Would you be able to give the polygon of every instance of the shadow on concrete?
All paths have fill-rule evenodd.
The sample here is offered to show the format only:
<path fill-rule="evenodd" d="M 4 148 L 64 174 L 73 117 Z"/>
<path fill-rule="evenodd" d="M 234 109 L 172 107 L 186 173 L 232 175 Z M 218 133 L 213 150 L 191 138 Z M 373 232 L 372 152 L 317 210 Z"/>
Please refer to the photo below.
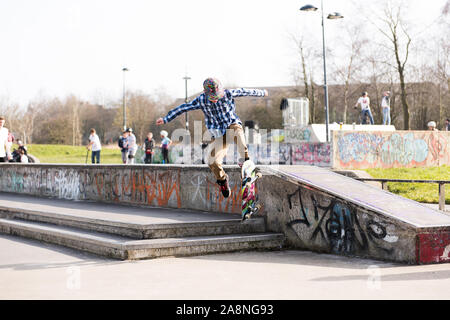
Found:
<path fill-rule="evenodd" d="M 406 281 L 418 281 L 422 280 L 426 281 L 435 280 L 445 280 L 450 279 L 450 270 L 435 270 L 437 271 L 417 272 L 398 274 L 383 274 L 383 272 L 379 272 L 379 279 L 381 282 Z M 352 275 L 348 276 L 324 277 L 313 279 L 311 281 L 327 282 L 348 281 L 363 281 L 368 279 L 368 275 Z"/>
<path fill-rule="evenodd" d="M 213 254 L 201 256 L 189 257 L 184 258 L 189 259 L 212 260 L 228 262 L 262 263 L 281 264 L 289 264 L 301 266 L 321 266 L 329 268 L 364 269 L 375 266 L 381 269 L 385 268 L 414 267 L 409 265 L 397 263 L 379 261 L 375 260 L 337 255 L 322 253 L 318 253 L 307 251 L 294 250 L 266 251 L 259 250 L 257 251 L 252 251 L 231 253 Z"/>
<path fill-rule="evenodd" d="M 328 254 L 324 254 L 307 251 L 293 250 L 282 250 L 278 251 L 264 250 L 257 250 L 253 251 L 245 251 L 226 253 L 220 253 L 197 256 L 188 256 L 175 258 L 182 259 L 212 261 L 220 261 L 234 263 L 238 262 L 261 264 L 289 264 L 299 266 L 310 266 L 345 269 L 363 270 L 375 266 L 381 269 L 387 268 L 410 267 L 416 267 L 401 264 L 351 257 Z M 125 263 L 134 263 L 138 264 L 147 260 L 131 260 L 123 261 L 104 257 L 70 248 L 48 243 L 44 243 L 37 240 L 21 238 L 9 235 L 1 235 L 0 238 L 4 238 L 18 243 L 52 251 L 47 254 L 51 257 L 52 253 L 64 255 L 68 261 L 59 262 L 27 263 L 5 264 L 0 264 L 0 269 L 31 270 L 55 268 L 61 268 L 75 266 L 100 265 L 111 265 Z M 340 281 L 339 277 L 335 278 L 331 277 L 333 281 Z M 57 257 L 58 261 L 65 258 Z"/>

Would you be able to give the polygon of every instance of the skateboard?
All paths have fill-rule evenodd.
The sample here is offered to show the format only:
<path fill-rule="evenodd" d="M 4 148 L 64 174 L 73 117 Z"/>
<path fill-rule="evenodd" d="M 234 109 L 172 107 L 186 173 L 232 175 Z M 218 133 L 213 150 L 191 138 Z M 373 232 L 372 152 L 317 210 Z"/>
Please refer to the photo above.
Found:
<path fill-rule="evenodd" d="M 241 172 L 242 186 L 241 185 L 242 205 L 242 221 L 244 221 L 251 218 L 252 215 L 257 213 L 262 207 L 262 205 L 258 203 L 258 198 L 256 194 L 255 184 L 258 179 L 262 177 L 261 173 L 257 171 L 255 164 L 250 159 L 243 164 Z"/>

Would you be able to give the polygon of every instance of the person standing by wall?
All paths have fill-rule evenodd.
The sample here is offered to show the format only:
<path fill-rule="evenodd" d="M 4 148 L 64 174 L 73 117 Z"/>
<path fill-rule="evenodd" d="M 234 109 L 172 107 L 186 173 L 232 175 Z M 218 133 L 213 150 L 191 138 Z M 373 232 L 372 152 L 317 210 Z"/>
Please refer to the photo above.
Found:
<path fill-rule="evenodd" d="M 172 143 L 171 139 L 169 138 L 168 137 L 168 132 L 164 130 L 163 129 L 160 133 L 162 141 L 160 146 L 161 148 L 163 159 L 163 164 L 168 164 L 169 162 L 169 147 Z"/>
<path fill-rule="evenodd" d="M 92 151 L 91 157 L 92 161 L 92 165 L 93 164 L 97 163 L 98 165 L 100 163 L 100 159 L 101 145 L 100 140 L 97 134 L 96 135 L 96 130 L 92 128 L 90 131 L 89 142 L 89 143 L 87 147 L 88 151 L 90 148 Z"/>
<path fill-rule="evenodd" d="M 383 118 L 383 125 L 391 125 L 390 106 L 390 91 L 385 91 L 383 94 L 383 96 L 381 102 L 381 106 Z"/>
<path fill-rule="evenodd" d="M 20 157 L 18 162 L 23 163 L 29 163 L 28 157 L 23 148 L 19 148 L 18 151 Z"/>
<path fill-rule="evenodd" d="M 363 92 L 361 97 L 358 100 L 355 106 L 355 110 L 357 108 L 358 104 L 361 105 L 361 124 L 366 124 L 366 115 L 368 115 L 372 126 L 374 123 L 373 115 L 372 115 L 370 107 L 370 99 L 367 92 Z"/>
<path fill-rule="evenodd" d="M 9 131 L 8 136 L 8 150 L 11 150 L 14 142 L 16 141 L 14 136 L 11 131 Z"/>
<path fill-rule="evenodd" d="M 145 153 L 145 157 L 144 162 L 146 164 L 151 164 L 152 162 L 152 155 L 154 154 L 154 150 L 153 152 L 155 142 L 153 138 L 153 136 L 152 132 L 150 132 L 147 134 L 147 138 L 145 139 L 143 148 Z"/>
<path fill-rule="evenodd" d="M 128 138 L 128 132 L 125 130 L 124 130 L 119 138 L 118 143 L 119 147 L 121 151 L 122 161 L 123 165 L 127 163 L 128 151 L 128 141 L 127 136 Z"/>
<path fill-rule="evenodd" d="M 135 162 L 135 157 L 138 147 L 136 142 L 136 138 L 131 127 L 126 130 L 128 136 L 127 137 L 127 143 L 128 153 L 127 160 L 127 164 L 134 164 Z"/>
<path fill-rule="evenodd" d="M 4 125 L 6 121 L 5 117 L 1 116 L 0 117 L 0 162 L 8 162 L 12 157 L 10 153 L 10 147 L 8 141 L 9 131 Z"/>
<path fill-rule="evenodd" d="M 446 131 L 450 131 L 450 120 L 448 117 L 445 122 L 444 129 Z"/>
<path fill-rule="evenodd" d="M 428 121 L 427 127 L 428 125 L 428 130 L 431 131 L 440 131 L 437 128 L 436 122 L 434 121 L 430 121 L 429 123 Z"/>

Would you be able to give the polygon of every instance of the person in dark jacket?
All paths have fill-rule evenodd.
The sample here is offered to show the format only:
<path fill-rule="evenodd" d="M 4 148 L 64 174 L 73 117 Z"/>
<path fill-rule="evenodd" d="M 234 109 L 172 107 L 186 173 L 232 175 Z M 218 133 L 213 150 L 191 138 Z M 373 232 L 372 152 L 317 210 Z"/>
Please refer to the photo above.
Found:
<path fill-rule="evenodd" d="M 150 131 L 147 135 L 147 137 L 145 140 L 143 148 L 145 153 L 145 157 L 144 162 L 146 164 L 151 164 L 152 162 L 152 156 L 154 153 L 153 149 L 154 149 L 155 142 L 153 138 L 153 135 Z"/>
<path fill-rule="evenodd" d="M 13 151 L 12 154 L 12 160 L 9 161 L 12 162 L 26 162 L 21 160 L 26 159 L 28 160 L 27 148 L 20 139 L 17 141 L 18 147 L 18 149 Z"/>
<path fill-rule="evenodd" d="M 121 150 L 122 160 L 123 164 L 126 164 L 127 160 L 128 149 L 127 142 L 128 132 L 124 131 L 123 131 L 122 135 L 119 137 L 118 144 Z"/>

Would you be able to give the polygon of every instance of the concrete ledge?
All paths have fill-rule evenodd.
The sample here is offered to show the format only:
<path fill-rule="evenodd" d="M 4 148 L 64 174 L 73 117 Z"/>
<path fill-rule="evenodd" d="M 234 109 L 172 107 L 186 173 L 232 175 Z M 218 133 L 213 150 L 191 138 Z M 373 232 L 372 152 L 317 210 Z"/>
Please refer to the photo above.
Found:
<path fill-rule="evenodd" d="M 8 164 L 0 164 L 0 192 L 8 192 L 42 197 L 72 200 L 78 200 L 163 208 L 185 209 L 214 212 L 240 214 L 241 210 L 240 177 L 240 168 L 236 166 L 224 166 L 230 178 L 231 196 L 224 199 L 214 177 L 207 165 L 105 165 L 31 164 Z"/>

